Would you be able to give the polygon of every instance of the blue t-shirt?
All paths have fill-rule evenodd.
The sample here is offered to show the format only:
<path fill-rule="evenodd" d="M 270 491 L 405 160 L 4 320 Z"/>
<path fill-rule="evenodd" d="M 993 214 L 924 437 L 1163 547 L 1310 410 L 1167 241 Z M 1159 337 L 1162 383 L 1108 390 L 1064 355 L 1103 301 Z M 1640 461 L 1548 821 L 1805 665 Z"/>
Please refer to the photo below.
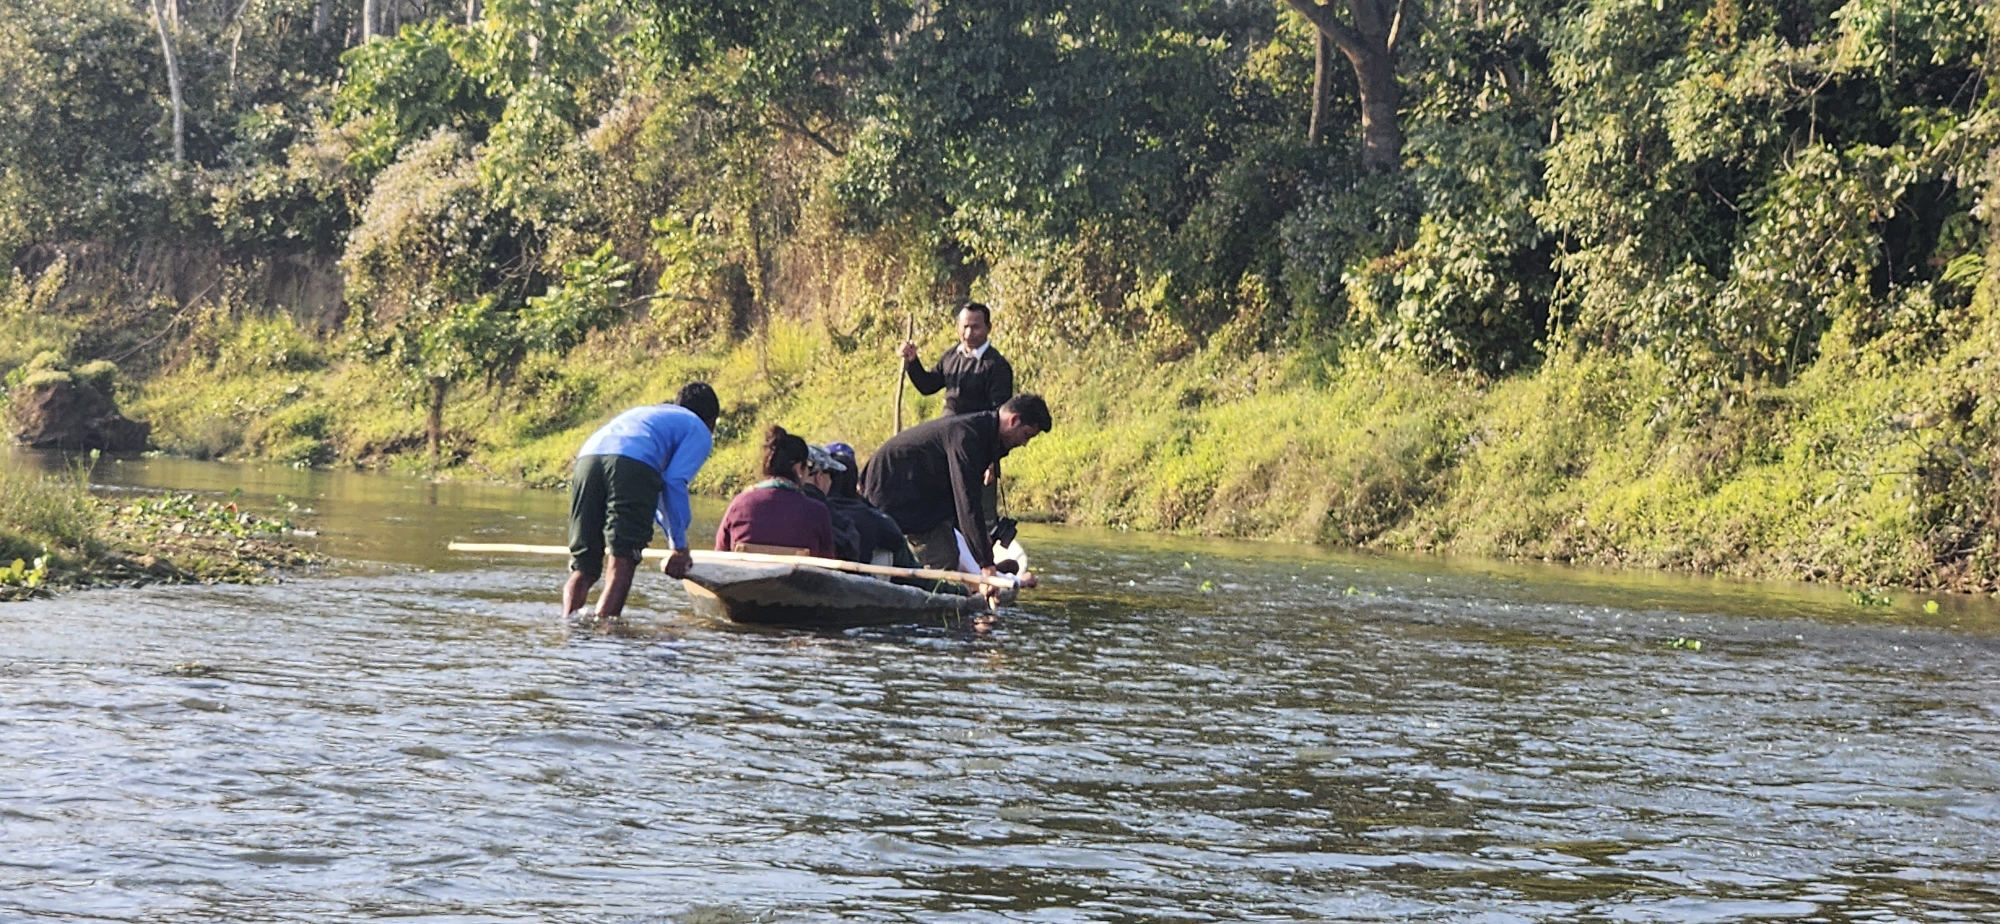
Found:
<path fill-rule="evenodd" d="M 688 485 L 712 451 L 712 434 L 696 414 L 675 404 L 635 407 L 622 413 L 592 434 L 584 443 L 578 455 L 616 455 L 640 461 L 661 473 L 663 487 L 655 517 L 668 534 L 673 549 L 688 549 L 687 531 L 692 521 Z"/>

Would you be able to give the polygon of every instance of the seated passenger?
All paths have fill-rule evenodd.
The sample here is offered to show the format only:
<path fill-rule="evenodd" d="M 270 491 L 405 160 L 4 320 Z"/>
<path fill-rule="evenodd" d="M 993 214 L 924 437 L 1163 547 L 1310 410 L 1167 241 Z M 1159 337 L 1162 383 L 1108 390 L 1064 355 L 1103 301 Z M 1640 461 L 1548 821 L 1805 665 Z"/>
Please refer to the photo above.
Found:
<path fill-rule="evenodd" d="M 866 561 L 859 557 L 859 538 L 851 519 L 831 506 L 827 493 L 831 486 L 833 473 L 844 470 L 846 466 L 831 457 L 823 447 L 808 444 L 809 459 L 806 479 L 801 484 L 802 491 L 809 497 L 828 505 L 834 532 L 834 546 L 839 559 L 854 561 Z"/>
<path fill-rule="evenodd" d="M 717 530 L 715 546 L 718 551 L 741 551 L 807 555 L 830 558 L 836 555 L 831 517 L 826 505 L 807 496 L 801 488 L 809 467 L 809 451 L 803 439 L 775 425 L 766 432 L 762 454 L 762 472 L 767 478 L 738 494 L 729 505 Z"/>
<path fill-rule="evenodd" d="M 830 473 L 827 504 L 836 519 L 846 519 L 857 534 L 859 553 L 854 560 L 910 568 L 921 567 L 894 519 L 859 495 L 855 452 L 849 444 L 836 442 L 828 445 L 827 450 L 833 461 L 842 465 L 842 469 Z"/>

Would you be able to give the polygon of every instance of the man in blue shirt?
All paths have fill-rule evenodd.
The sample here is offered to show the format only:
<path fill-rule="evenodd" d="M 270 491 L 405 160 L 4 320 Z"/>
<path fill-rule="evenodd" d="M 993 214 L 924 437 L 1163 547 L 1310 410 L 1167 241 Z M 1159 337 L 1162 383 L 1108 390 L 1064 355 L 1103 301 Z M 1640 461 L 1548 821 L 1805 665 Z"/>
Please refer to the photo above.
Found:
<path fill-rule="evenodd" d="M 651 539 L 655 519 L 666 531 L 673 551 L 664 566 L 668 576 L 682 578 L 692 562 L 687 537 L 692 515 L 687 485 L 709 457 L 720 401 L 707 383 L 695 382 L 684 386 L 673 404 L 643 406 L 627 410 L 589 436 L 579 451 L 572 478 L 570 525 L 571 573 L 563 589 L 562 603 L 566 616 L 580 608 L 604 568 L 608 548 L 611 573 L 597 605 L 598 616 L 614 619 L 622 613 L 638 562 Z"/>

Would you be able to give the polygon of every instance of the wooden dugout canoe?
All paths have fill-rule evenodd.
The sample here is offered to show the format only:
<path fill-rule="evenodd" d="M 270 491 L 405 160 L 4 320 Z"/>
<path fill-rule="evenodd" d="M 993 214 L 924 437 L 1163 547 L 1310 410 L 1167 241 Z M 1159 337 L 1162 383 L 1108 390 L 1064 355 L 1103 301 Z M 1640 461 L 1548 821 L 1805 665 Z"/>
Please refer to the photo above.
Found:
<path fill-rule="evenodd" d="M 722 562 L 698 560 L 682 582 L 699 612 L 739 624 L 814 629 L 842 629 L 864 626 L 924 624 L 954 626 L 988 610 L 984 597 L 936 593 L 868 576 L 810 566 L 768 562 Z"/>
<path fill-rule="evenodd" d="M 741 624 L 814 629 L 841 629 L 859 626 L 928 624 L 949 626 L 990 609 L 983 595 L 942 594 L 879 579 L 893 577 L 993 586 L 1001 591 L 997 603 L 1012 603 L 1018 588 L 1011 579 L 948 571 L 902 568 L 792 555 L 693 550 L 694 564 L 683 584 L 700 612 Z M 449 550 L 471 553 L 511 553 L 568 556 L 567 547 L 523 544 L 450 542 Z M 664 549 L 646 549 L 643 557 L 658 560 L 668 556 Z M 1010 553 L 1019 558 L 1018 546 Z"/>

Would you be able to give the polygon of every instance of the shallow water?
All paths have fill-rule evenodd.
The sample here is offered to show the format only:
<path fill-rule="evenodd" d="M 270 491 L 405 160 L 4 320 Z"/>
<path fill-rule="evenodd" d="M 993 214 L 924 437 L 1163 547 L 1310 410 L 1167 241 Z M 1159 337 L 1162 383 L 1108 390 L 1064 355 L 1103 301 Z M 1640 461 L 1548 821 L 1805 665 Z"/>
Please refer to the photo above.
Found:
<path fill-rule="evenodd" d="M 561 543 L 562 496 L 366 475 L 155 460 L 99 466 L 106 491 L 163 485 L 223 493 L 272 510 L 280 494 L 310 510 L 328 551 L 361 564 L 279 585 L 93 591 L 0 611 L 0 917 L 74 920 L 803 921 L 1588 920 L 1995 920 L 2000 900 L 2000 622 L 1987 602 L 1945 599 L 1941 611 L 1863 609 L 1829 589 L 1378 556 L 1047 528 L 1024 530 L 1048 584 L 986 634 L 891 629 L 828 635 L 742 631 L 697 619 L 665 578 L 647 574 L 631 620 L 615 632 L 567 625 L 553 614 L 561 561 L 448 556 L 449 538 Z"/>

